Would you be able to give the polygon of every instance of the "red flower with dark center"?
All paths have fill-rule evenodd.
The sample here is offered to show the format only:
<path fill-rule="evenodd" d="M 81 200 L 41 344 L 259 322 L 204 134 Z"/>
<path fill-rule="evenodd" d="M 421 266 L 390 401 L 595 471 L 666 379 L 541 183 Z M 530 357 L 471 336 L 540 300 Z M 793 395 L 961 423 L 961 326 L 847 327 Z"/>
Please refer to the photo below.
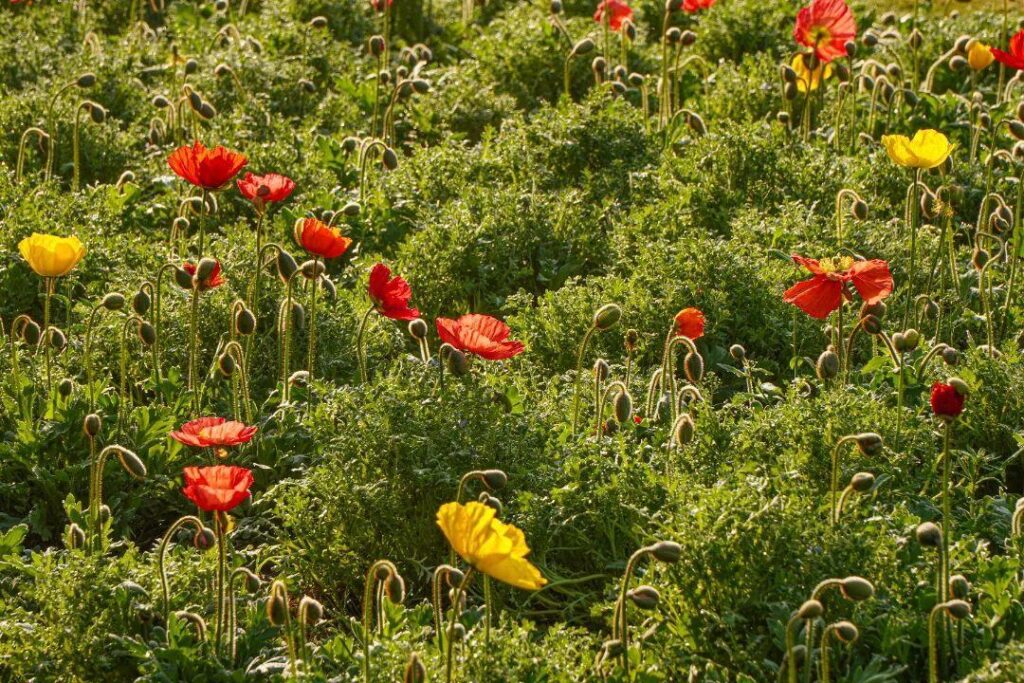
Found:
<path fill-rule="evenodd" d="M 208 512 L 227 512 L 239 505 L 251 496 L 249 489 L 254 481 L 252 472 L 245 467 L 219 465 L 203 467 L 184 467 L 185 486 L 181 492 L 202 510 Z"/>
<path fill-rule="evenodd" d="M 169 436 L 184 445 L 197 448 L 216 447 L 230 447 L 239 445 L 249 442 L 259 429 L 255 426 L 248 426 L 243 423 L 235 421 L 229 421 L 221 417 L 202 417 L 186 423 L 179 430 L 170 432 Z"/>
<path fill-rule="evenodd" d="M 698 308 L 688 307 L 679 311 L 674 318 L 676 334 L 687 337 L 693 341 L 703 336 L 705 324 L 705 316 Z"/>
<path fill-rule="evenodd" d="M 844 0 L 812 0 L 810 4 L 798 12 L 794 34 L 796 42 L 812 49 L 820 61 L 827 63 L 838 57 L 847 56 L 846 43 L 856 38 L 856 22 L 850 9 Z"/>
<path fill-rule="evenodd" d="M 204 291 L 216 288 L 224 284 L 226 281 L 222 276 L 222 269 L 218 260 L 215 266 L 206 280 L 200 284 L 199 290 Z M 195 276 L 197 269 L 196 264 L 189 262 L 183 262 L 182 269 L 192 276 Z"/>
<path fill-rule="evenodd" d="M 593 17 L 595 22 L 603 24 L 605 20 L 604 11 L 609 11 L 608 21 L 610 30 L 619 31 L 624 21 L 633 19 L 633 11 L 627 3 L 621 0 L 603 0 L 598 5 Z"/>
<path fill-rule="evenodd" d="M 329 226 L 314 218 L 306 218 L 296 232 L 296 241 L 305 249 L 312 254 L 327 259 L 336 258 L 344 254 L 352 243 L 351 239 L 342 235 L 340 229 Z"/>
<path fill-rule="evenodd" d="M 1010 39 L 1009 46 L 1009 53 L 995 48 L 991 48 L 992 55 L 1001 63 L 1011 68 L 1018 70 L 1024 70 L 1024 30 L 1021 30 Z"/>
<path fill-rule="evenodd" d="M 684 0 L 682 7 L 683 11 L 687 13 L 695 13 L 704 9 L 708 9 L 715 4 L 716 0 Z"/>
<path fill-rule="evenodd" d="M 407 281 L 400 277 L 396 276 L 392 278 L 390 269 L 382 263 L 378 263 L 372 268 L 369 278 L 368 293 L 376 309 L 381 315 L 394 320 L 410 320 L 419 317 L 419 311 L 415 308 L 410 308 L 409 304 L 412 294 L 411 288 Z"/>
<path fill-rule="evenodd" d="M 262 176 L 257 176 L 247 172 L 245 177 L 236 181 L 240 193 L 247 199 L 260 207 L 268 203 L 277 203 L 285 200 L 291 195 L 295 188 L 295 183 L 288 177 L 274 173 L 269 173 Z"/>
<path fill-rule="evenodd" d="M 247 163 L 247 159 L 244 155 L 220 146 L 208 150 L 201 142 L 197 141 L 192 145 L 179 147 L 168 156 L 168 165 L 178 176 L 195 186 L 210 190 L 218 190 L 225 186 Z"/>
<path fill-rule="evenodd" d="M 949 419 L 957 418 L 964 410 L 965 397 L 958 392 L 953 385 L 936 381 L 931 387 L 930 402 L 933 413 L 937 416 Z"/>
<path fill-rule="evenodd" d="M 847 284 L 852 284 L 866 304 L 875 304 L 889 296 L 893 290 L 893 281 L 887 262 L 881 260 L 855 261 L 849 257 L 818 261 L 793 254 L 794 262 L 804 267 L 814 276 L 810 279 L 800 282 L 788 289 L 784 294 L 784 301 L 795 305 L 814 318 L 823 319 L 840 307 L 843 299 L 851 299 Z"/>
<path fill-rule="evenodd" d="M 488 360 L 502 360 L 514 357 L 524 350 L 523 342 L 508 340 L 510 329 L 501 321 L 489 316 L 480 314 L 466 314 L 455 320 L 440 317 L 436 321 L 437 331 L 442 342 L 450 344 L 458 350 L 471 353 Z"/>

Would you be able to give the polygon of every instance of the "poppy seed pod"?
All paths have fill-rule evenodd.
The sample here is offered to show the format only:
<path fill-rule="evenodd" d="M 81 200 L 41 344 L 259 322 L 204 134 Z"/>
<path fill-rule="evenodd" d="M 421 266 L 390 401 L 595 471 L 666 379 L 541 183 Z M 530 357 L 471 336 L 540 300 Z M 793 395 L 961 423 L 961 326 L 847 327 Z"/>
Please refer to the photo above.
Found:
<path fill-rule="evenodd" d="M 270 597 L 267 602 L 266 607 L 268 619 L 272 625 L 280 627 L 286 623 L 288 618 L 288 605 L 283 593 L 283 588 L 278 588 L 279 584 L 275 583 L 272 588 Z"/>
<path fill-rule="evenodd" d="M 833 630 L 837 638 L 843 642 L 848 644 L 857 640 L 859 636 L 859 632 L 856 626 L 852 623 L 848 621 L 841 621 L 833 624 Z"/>
<path fill-rule="evenodd" d="M 193 545 L 196 549 L 205 551 L 214 547 L 216 543 L 216 536 L 213 529 L 204 526 L 201 530 L 197 531 L 193 537 Z"/>
<path fill-rule="evenodd" d="M 236 368 L 236 364 L 234 359 L 230 354 L 222 353 L 218 358 L 218 367 L 222 375 L 227 378 L 232 376 Z"/>
<path fill-rule="evenodd" d="M 650 546 L 649 553 L 656 559 L 662 562 L 672 564 L 678 562 L 681 557 L 682 548 L 680 544 L 670 541 L 660 541 Z"/>
<path fill-rule="evenodd" d="M 673 443 L 677 446 L 681 446 L 689 444 L 693 439 L 695 432 L 695 425 L 691 416 L 687 413 L 682 413 L 677 418 L 673 428 L 672 435 Z"/>
<path fill-rule="evenodd" d="M 282 250 L 278 250 L 277 254 L 276 263 L 277 272 L 282 281 L 287 282 L 298 269 L 298 265 L 294 258 L 286 251 Z"/>
<path fill-rule="evenodd" d="M 49 328 L 48 345 L 58 353 L 63 352 L 67 345 L 67 339 L 64 333 L 59 329 L 55 327 Z"/>
<path fill-rule="evenodd" d="M 74 384 L 70 378 L 65 378 L 58 384 L 58 391 L 61 397 L 66 398 L 71 395 L 74 387 Z"/>
<path fill-rule="evenodd" d="M 447 352 L 446 360 L 449 371 L 456 376 L 460 376 L 465 375 L 468 370 L 468 360 L 466 354 L 456 349 L 452 348 Z"/>
<path fill-rule="evenodd" d="M 819 355 L 816 364 L 816 373 L 819 379 L 823 380 L 828 380 L 837 376 L 839 371 L 839 360 L 838 356 L 833 349 L 830 347 Z"/>
<path fill-rule="evenodd" d="M 822 603 L 814 598 L 806 601 L 802 604 L 797 612 L 797 617 L 802 620 L 811 620 L 820 618 L 824 614 L 824 609 Z"/>
<path fill-rule="evenodd" d="M 633 406 L 632 399 L 628 391 L 622 391 L 617 394 L 613 406 L 613 410 L 615 417 L 620 423 L 625 424 L 632 418 Z"/>
<path fill-rule="evenodd" d="M 549 7 L 549 11 L 553 14 L 561 14 L 563 7 L 561 0 L 551 0 Z"/>
<path fill-rule="evenodd" d="M 882 451 L 883 445 L 882 437 L 876 433 L 869 432 L 855 435 L 854 438 L 858 448 L 862 454 L 869 456 L 873 456 L 878 454 Z"/>
<path fill-rule="evenodd" d="M 622 312 L 620 307 L 617 304 L 612 303 L 601 306 L 596 312 L 593 317 L 592 326 L 596 329 L 602 331 L 606 331 L 614 327 L 620 321 Z"/>
<path fill-rule="evenodd" d="M 31 346 L 37 345 L 41 337 L 41 330 L 39 325 L 32 320 L 28 320 L 22 327 L 21 332 L 21 338 L 24 343 Z"/>
<path fill-rule="evenodd" d="M 863 221 L 867 219 L 869 211 L 867 203 L 860 199 L 856 199 L 851 206 L 851 214 L 855 219 Z"/>
<path fill-rule="evenodd" d="M 237 334 L 245 336 L 250 335 L 254 333 L 256 328 L 257 322 L 256 318 L 253 312 L 247 308 L 240 308 L 236 314 L 234 322 L 234 326 Z"/>
<path fill-rule="evenodd" d="M 121 294 L 116 292 L 112 292 L 105 295 L 99 305 L 109 311 L 117 311 L 122 309 L 125 302 L 125 297 Z"/>
<path fill-rule="evenodd" d="M 627 591 L 627 596 L 639 609 L 650 610 L 656 608 L 660 599 L 660 594 L 654 587 L 647 585 L 642 585 Z"/>
<path fill-rule="evenodd" d="M 76 549 L 84 546 L 86 539 L 85 533 L 77 523 L 71 523 L 68 529 L 66 544 L 69 549 Z"/>
<path fill-rule="evenodd" d="M 102 428 L 102 419 L 100 415 L 95 413 L 91 413 L 86 415 L 83 421 L 83 433 L 90 439 L 96 438 L 99 434 Z"/>
<path fill-rule="evenodd" d="M 857 472 L 851 479 L 850 485 L 853 490 L 859 493 L 864 493 L 871 490 L 874 486 L 875 482 L 875 478 L 873 474 L 868 472 Z"/>
<path fill-rule="evenodd" d="M 137 328 L 137 333 L 141 342 L 148 347 L 152 347 L 156 342 L 156 336 L 157 338 L 155 327 L 147 321 L 139 321 Z"/>
<path fill-rule="evenodd" d="M 937 524 L 930 522 L 919 524 L 914 533 L 919 544 L 925 547 L 941 547 L 942 543 L 942 532 Z"/>
<path fill-rule="evenodd" d="M 136 479 L 140 480 L 145 479 L 147 472 L 146 467 L 138 455 L 131 451 L 119 446 L 114 447 L 117 456 L 122 466 L 129 475 Z"/>
<path fill-rule="evenodd" d="M 298 612 L 300 623 L 306 626 L 317 624 L 323 618 L 323 608 L 320 602 L 308 596 L 303 596 L 298 607 Z"/>
<path fill-rule="evenodd" d="M 397 155 L 391 147 L 385 147 L 382 157 L 382 164 L 386 170 L 392 171 L 396 169 L 399 163 Z"/>
<path fill-rule="evenodd" d="M 842 580 L 840 588 L 842 593 L 846 599 L 859 602 L 870 598 L 874 596 L 874 587 L 869 581 L 861 577 L 855 576 L 849 576 Z"/>
<path fill-rule="evenodd" d="M 698 384 L 702 380 L 704 372 L 704 362 L 703 358 L 700 354 L 689 351 L 684 359 L 684 371 L 685 375 L 690 382 L 694 384 Z"/>
<path fill-rule="evenodd" d="M 595 378 L 598 382 L 604 382 L 608 377 L 610 373 L 610 368 L 607 362 L 603 359 L 599 358 L 595 362 L 593 366 L 593 371 Z"/>
<path fill-rule="evenodd" d="M 958 620 L 968 618 L 971 614 L 971 608 L 969 603 L 961 599 L 954 599 L 945 603 L 944 609 L 949 615 L 951 617 Z"/>
<path fill-rule="evenodd" d="M 953 347 L 946 346 L 940 353 L 943 360 L 947 365 L 954 366 L 958 364 L 959 360 L 959 352 Z"/>

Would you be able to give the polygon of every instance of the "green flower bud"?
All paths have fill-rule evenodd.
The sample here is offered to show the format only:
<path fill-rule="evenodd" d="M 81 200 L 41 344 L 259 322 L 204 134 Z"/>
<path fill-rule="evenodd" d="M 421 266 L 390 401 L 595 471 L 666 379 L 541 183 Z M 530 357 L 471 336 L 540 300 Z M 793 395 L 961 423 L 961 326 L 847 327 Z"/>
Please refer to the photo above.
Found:
<path fill-rule="evenodd" d="M 480 472 L 480 476 L 481 480 L 489 490 L 503 490 L 507 484 L 508 480 L 507 474 L 501 470 L 497 469 L 488 469 Z"/>
<path fill-rule="evenodd" d="M 873 474 L 868 472 L 858 472 L 852 477 L 850 486 L 855 491 L 859 493 L 864 493 L 871 490 L 874 486 L 875 482 L 875 478 Z"/>
<path fill-rule="evenodd" d="M 140 290 L 133 297 L 131 305 L 134 312 L 141 317 L 145 315 L 149 311 L 151 304 L 150 296 L 144 291 Z"/>
<path fill-rule="evenodd" d="M 320 602 L 308 596 L 303 596 L 299 605 L 298 611 L 300 623 L 306 626 L 317 624 L 323 618 L 323 608 Z"/>
<path fill-rule="evenodd" d="M 671 541 L 659 541 L 650 547 L 650 552 L 653 557 L 659 561 L 671 564 L 678 562 L 681 557 L 682 548 L 679 544 Z"/>
<path fill-rule="evenodd" d="M 382 164 L 385 169 L 391 171 L 397 169 L 399 162 L 396 152 L 390 147 L 385 147 L 382 157 Z"/>
<path fill-rule="evenodd" d="M 623 390 L 616 395 L 613 406 L 613 413 L 620 424 L 627 424 L 632 418 L 633 407 L 631 395 Z"/>
<path fill-rule="evenodd" d="M 276 266 L 278 274 L 281 280 L 286 283 L 298 269 L 298 265 L 294 258 L 286 251 L 282 250 L 278 250 L 276 261 Z"/>
<path fill-rule="evenodd" d="M 965 397 L 969 395 L 970 391 L 968 385 L 963 380 L 958 377 L 951 377 L 947 383 L 954 388 L 959 395 Z"/>
<path fill-rule="evenodd" d="M 684 371 L 685 375 L 690 382 L 694 384 L 698 384 L 702 380 L 704 372 L 704 361 L 701 355 L 690 351 L 684 358 Z"/>
<path fill-rule="evenodd" d="M 123 468 L 132 477 L 140 480 L 145 479 L 147 472 L 146 468 L 144 464 L 137 454 L 129 450 L 119 446 L 115 446 L 116 454 Z"/>
<path fill-rule="evenodd" d="M 942 532 L 937 524 L 930 522 L 926 522 L 921 524 L 916 528 L 915 533 L 918 543 L 925 547 L 941 547 L 942 543 Z"/>
<path fill-rule="evenodd" d="M 622 310 L 617 304 L 605 304 L 598 309 L 594 315 L 592 323 L 593 327 L 601 331 L 609 330 L 617 324 L 621 318 Z"/>
<path fill-rule="evenodd" d="M 659 592 L 651 586 L 647 585 L 642 585 L 627 592 L 627 596 L 639 609 L 650 610 L 656 608 L 660 598 Z"/>
<path fill-rule="evenodd" d="M 741 363 L 745 360 L 746 356 L 746 352 L 744 347 L 739 344 L 734 344 L 730 346 L 729 351 L 730 355 L 736 362 Z"/>
<path fill-rule="evenodd" d="M 820 618 L 824 614 L 824 609 L 822 603 L 815 599 L 811 599 L 804 602 L 799 609 L 797 613 L 797 617 L 802 620 L 812 620 Z"/>
<path fill-rule="evenodd" d="M 236 363 L 234 359 L 230 354 L 222 353 L 218 358 L 218 366 L 219 370 L 224 377 L 230 377 L 233 375 L 236 368 Z"/>
<path fill-rule="evenodd" d="M 839 372 L 839 359 L 834 350 L 830 347 L 819 355 L 816 365 L 816 373 L 819 379 L 825 381 L 833 378 L 837 376 Z"/>
<path fill-rule="evenodd" d="M 80 88 L 91 88 L 96 82 L 96 74 L 89 72 L 87 72 L 80 75 L 76 80 L 76 86 Z"/>
<path fill-rule="evenodd" d="M 949 615 L 951 617 L 958 620 L 967 618 L 971 616 L 971 608 L 970 604 L 963 600 L 959 599 L 954 599 L 945 603 L 945 610 Z"/>
<path fill-rule="evenodd" d="M 105 295 L 99 305 L 109 311 L 117 311 L 123 309 L 125 302 L 125 297 L 121 294 L 116 292 L 112 292 Z"/>
<path fill-rule="evenodd" d="M 858 434 L 854 436 L 855 442 L 858 448 L 864 455 L 871 456 L 877 455 L 882 451 L 883 445 L 882 437 L 876 433 L 869 432 Z"/>
<path fill-rule="evenodd" d="M 237 312 L 235 317 L 234 324 L 235 329 L 238 334 L 245 336 L 253 334 L 256 328 L 257 322 L 255 315 L 249 308 L 240 308 Z"/>
<path fill-rule="evenodd" d="M 408 331 L 412 337 L 418 340 L 422 340 L 426 338 L 428 333 L 428 327 L 426 322 L 422 318 L 417 318 L 410 321 L 408 325 Z"/>
<path fill-rule="evenodd" d="M 849 600 L 860 602 L 874 596 L 874 587 L 869 581 L 863 578 L 855 576 L 849 576 L 842 580 L 841 587 L 842 594 Z"/>
<path fill-rule="evenodd" d="M 969 581 L 962 574 L 955 574 L 950 579 L 949 587 L 950 593 L 955 599 L 964 600 L 966 599 L 970 592 L 971 588 Z"/>
<path fill-rule="evenodd" d="M 71 395 L 74 388 L 74 382 L 69 378 L 64 378 L 58 385 L 58 392 L 62 398 L 66 398 Z"/>
<path fill-rule="evenodd" d="M 403 678 L 403 683 L 427 683 L 427 671 L 425 666 L 417 653 L 413 652 L 410 656 L 404 671 Z"/>
<path fill-rule="evenodd" d="M 205 551 L 213 548 L 216 543 L 216 537 L 213 529 L 204 526 L 203 528 L 195 533 L 193 537 L 193 544 L 196 549 Z"/>
<path fill-rule="evenodd" d="M 77 549 L 83 547 L 85 544 L 86 538 L 85 533 L 77 523 L 71 523 L 68 529 L 66 540 L 66 544 L 69 549 Z"/>
<path fill-rule="evenodd" d="M 148 347 L 152 347 L 156 343 L 157 337 L 155 327 L 147 321 L 139 321 L 137 328 L 137 333 L 142 343 Z"/>
<path fill-rule="evenodd" d="M 859 632 L 856 626 L 852 623 L 848 621 L 841 621 L 833 624 L 833 631 L 838 639 L 844 643 L 848 644 L 857 640 L 859 636 Z"/>
<path fill-rule="evenodd" d="M 691 416 L 687 413 L 682 413 L 677 418 L 672 431 L 673 436 L 672 441 L 675 446 L 683 446 L 689 444 L 693 439 L 695 432 L 695 425 Z"/>
<path fill-rule="evenodd" d="M 102 428 L 102 419 L 99 414 L 93 413 L 86 415 L 83 421 L 83 433 L 90 439 L 96 438 L 99 434 Z"/>

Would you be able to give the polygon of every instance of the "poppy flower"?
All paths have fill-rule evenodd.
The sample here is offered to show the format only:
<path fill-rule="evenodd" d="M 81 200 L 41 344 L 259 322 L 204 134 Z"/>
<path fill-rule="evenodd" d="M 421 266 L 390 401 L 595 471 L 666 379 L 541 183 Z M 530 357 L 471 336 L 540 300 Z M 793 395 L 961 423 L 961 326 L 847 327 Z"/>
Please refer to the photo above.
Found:
<path fill-rule="evenodd" d="M 340 229 L 329 226 L 314 218 L 305 218 L 296 231 L 296 241 L 310 253 L 325 259 L 336 258 L 344 254 L 352 243 L 351 239 L 342 235 Z"/>
<path fill-rule="evenodd" d="M 604 24 L 605 18 L 605 11 L 609 11 L 608 22 L 609 28 L 614 31 L 620 30 L 624 21 L 633 19 L 633 12 L 629 5 L 622 0 L 603 0 L 598 5 L 593 17 L 595 22 Z"/>
<path fill-rule="evenodd" d="M 488 360 L 502 360 L 514 357 L 524 350 L 523 342 L 507 340 L 511 330 L 501 321 L 489 316 L 480 314 L 466 314 L 456 320 L 443 318 L 437 318 L 436 323 L 437 331 L 442 342 L 450 344 L 458 350 L 471 353 Z"/>
<path fill-rule="evenodd" d="M 383 0 L 370 0 L 371 6 L 375 12 L 380 12 L 384 9 L 384 4 Z M 393 4 L 393 0 L 387 0 L 387 7 L 391 7 Z"/>
<path fill-rule="evenodd" d="M 205 291 L 216 288 L 222 285 L 226 282 L 222 275 L 222 269 L 218 260 L 209 276 L 199 286 L 200 291 Z M 195 276 L 197 269 L 196 263 L 186 262 L 182 264 L 182 269 L 191 276 Z"/>
<path fill-rule="evenodd" d="M 419 317 L 419 311 L 415 308 L 409 308 L 409 301 L 412 295 L 411 288 L 406 280 L 397 276 L 392 278 L 390 269 L 382 263 L 378 263 L 372 268 L 369 278 L 368 290 L 369 296 L 379 314 L 393 320 L 411 320 Z"/>
<path fill-rule="evenodd" d="M 799 93 L 813 92 L 818 89 L 822 81 L 831 77 L 833 72 L 832 64 L 828 63 L 821 63 L 814 69 L 809 68 L 808 63 L 807 64 L 809 55 L 797 54 L 792 60 L 791 65 L 796 75 L 795 84 Z"/>
<path fill-rule="evenodd" d="M 812 0 L 810 4 L 798 12 L 793 36 L 796 42 L 812 49 L 820 61 L 827 63 L 838 57 L 847 56 L 846 43 L 856 38 L 856 23 L 850 9 L 844 0 Z"/>
<path fill-rule="evenodd" d="M 686 336 L 693 341 L 703 336 L 705 324 L 705 316 L 698 308 L 688 307 L 679 311 L 674 318 L 676 336 Z"/>
<path fill-rule="evenodd" d="M 715 4 L 716 0 L 683 0 L 682 10 L 687 13 L 695 13 L 704 9 L 708 9 Z"/>
<path fill-rule="evenodd" d="M 882 142 L 891 160 L 898 165 L 909 168 L 926 169 L 935 168 L 943 164 L 955 148 L 955 144 L 951 144 L 946 136 L 937 130 L 925 129 L 917 132 L 912 139 L 902 135 L 882 135 Z"/>
<path fill-rule="evenodd" d="M 1021 30 L 1010 39 L 1008 52 L 995 48 L 991 49 L 992 54 L 996 60 L 1009 67 L 1018 70 L 1024 70 L 1024 30 Z"/>
<path fill-rule="evenodd" d="M 203 467 L 184 467 L 185 486 L 181 492 L 202 510 L 208 512 L 226 512 L 236 507 L 251 496 L 249 489 L 254 481 L 252 473 L 249 469 L 237 466 L 218 465 Z"/>
<path fill-rule="evenodd" d="M 995 59 L 993 52 L 991 47 L 979 41 L 975 40 L 969 44 L 967 55 L 967 61 L 971 68 L 976 71 L 980 71 L 991 65 Z"/>
<path fill-rule="evenodd" d="M 464 504 L 453 502 L 442 505 L 437 512 L 436 523 L 456 553 L 475 569 L 497 580 L 525 590 L 537 590 L 548 582 L 526 557 L 530 551 L 522 531 L 515 526 L 503 523 L 495 517 L 495 509 L 475 501 Z"/>
<path fill-rule="evenodd" d="M 18 247 L 22 256 L 36 274 L 42 277 L 54 278 L 65 275 L 73 269 L 85 255 L 86 249 L 77 237 L 60 237 L 52 235 L 34 233 L 30 236 L 20 241 Z"/>
<path fill-rule="evenodd" d="M 849 299 L 848 284 L 852 284 L 866 304 L 875 304 L 889 296 L 893 290 L 893 281 L 887 262 L 880 260 L 854 261 L 851 257 L 817 260 L 802 257 L 794 254 L 792 257 L 795 263 L 804 267 L 812 274 L 812 278 L 798 283 L 785 292 L 783 300 L 796 306 L 814 318 L 823 319 L 839 308 L 844 298 Z"/>
<path fill-rule="evenodd" d="M 170 432 L 170 437 L 184 445 L 197 448 L 216 447 L 230 447 L 239 445 L 249 442 L 259 429 L 255 426 L 248 426 L 243 423 L 235 421 L 229 421 L 221 417 L 202 417 L 186 423 L 179 430 Z"/>
<path fill-rule="evenodd" d="M 930 403 L 933 413 L 937 416 L 949 419 L 957 418 L 964 410 L 965 397 L 952 385 L 937 381 L 932 385 L 930 397 Z"/>
<path fill-rule="evenodd" d="M 208 190 L 220 190 L 249 162 L 244 155 L 220 146 L 208 150 L 200 141 L 195 141 L 191 147 L 186 145 L 176 149 L 168 156 L 168 165 L 180 177 L 195 186 Z"/>
<path fill-rule="evenodd" d="M 274 173 L 269 173 L 262 176 L 257 176 L 251 173 L 246 173 L 245 177 L 236 181 L 240 193 L 247 199 L 260 207 L 268 203 L 277 203 L 285 200 L 291 195 L 295 188 L 295 183 L 288 177 Z"/>

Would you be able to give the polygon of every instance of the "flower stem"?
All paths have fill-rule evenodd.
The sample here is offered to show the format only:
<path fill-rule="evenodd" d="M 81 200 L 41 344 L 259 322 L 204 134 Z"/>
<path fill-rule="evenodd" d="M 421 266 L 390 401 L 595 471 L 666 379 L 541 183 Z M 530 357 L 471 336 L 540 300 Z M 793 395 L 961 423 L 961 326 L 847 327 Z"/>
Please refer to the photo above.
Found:
<path fill-rule="evenodd" d="M 356 344 L 356 349 L 359 366 L 361 382 L 364 384 L 368 382 L 368 369 L 364 346 L 364 335 L 370 316 L 376 309 L 371 305 L 363 316 L 361 320 L 357 335 Z"/>
<path fill-rule="evenodd" d="M 454 643 L 454 628 L 458 614 L 458 607 L 461 603 L 462 597 L 473 575 L 473 569 L 471 566 L 466 572 L 456 591 L 450 614 L 447 633 L 445 634 L 446 640 L 446 679 L 447 683 L 452 683 L 454 671 L 453 647 Z"/>
<path fill-rule="evenodd" d="M 583 358 L 588 344 L 592 336 L 596 332 L 597 328 L 592 325 L 584 336 L 578 351 L 573 390 L 573 407 L 572 428 L 571 432 L 574 436 L 577 430 L 579 415 L 579 390 L 580 378 L 582 370 Z"/>
<path fill-rule="evenodd" d="M 169 614 L 169 589 L 165 563 L 167 550 L 170 540 L 178 529 L 187 524 L 192 524 L 196 529 L 197 533 L 201 532 L 203 528 L 203 524 L 197 517 L 189 515 L 180 518 L 174 522 L 165 534 L 158 548 L 157 554 L 158 572 L 161 584 L 163 616 L 166 624 Z"/>
<path fill-rule="evenodd" d="M 319 276 L 315 276 L 310 282 L 312 290 L 310 296 L 310 310 L 308 340 L 307 357 L 307 370 L 309 378 L 308 380 L 311 387 L 313 381 L 316 346 L 316 332 L 317 294 L 319 287 Z M 316 273 L 319 265 L 319 257 L 314 258 L 314 274 Z"/>
<path fill-rule="evenodd" d="M 54 278 L 46 277 L 44 281 L 45 292 L 44 297 L 44 312 L 42 333 L 39 343 L 44 347 L 44 357 L 48 395 L 52 393 L 52 370 L 51 349 L 49 329 L 50 325 L 51 302 L 54 286 Z"/>

